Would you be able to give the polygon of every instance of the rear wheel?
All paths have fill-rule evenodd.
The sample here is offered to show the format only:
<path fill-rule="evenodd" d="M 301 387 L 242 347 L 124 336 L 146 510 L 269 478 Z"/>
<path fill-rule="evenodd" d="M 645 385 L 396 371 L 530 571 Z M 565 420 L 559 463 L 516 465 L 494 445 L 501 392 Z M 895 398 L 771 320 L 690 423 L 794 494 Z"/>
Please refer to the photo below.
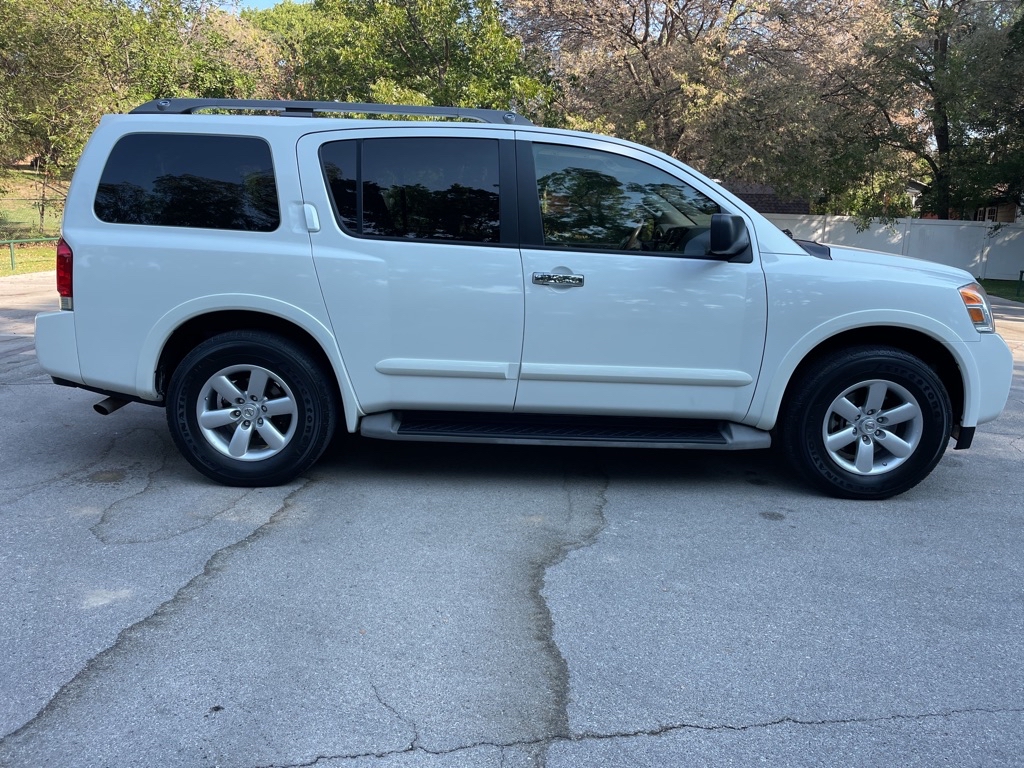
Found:
<path fill-rule="evenodd" d="M 780 418 L 778 431 L 785 454 L 795 469 L 811 483 L 833 495 L 853 499 L 883 499 L 902 493 L 921 482 L 939 462 L 949 440 L 952 418 L 949 397 L 939 377 L 922 361 L 904 351 L 885 347 L 860 347 L 835 353 L 820 360 L 794 384 Z"/>
<path fill-rule="evenodd" d="M 223 484 L 240 486 L 271 486 L 288 482 L 312 465 L 324 450 L 332 437 L 338 413 L 332 387 L 318 362 L 302 348 L 281 336 L 261 331 L 234 331 L 213 337 L 199 345 L 183 359 L 172 376 L 167 395 L 167 417 L 172 437 L 184 457 L 200 472 Z"/>

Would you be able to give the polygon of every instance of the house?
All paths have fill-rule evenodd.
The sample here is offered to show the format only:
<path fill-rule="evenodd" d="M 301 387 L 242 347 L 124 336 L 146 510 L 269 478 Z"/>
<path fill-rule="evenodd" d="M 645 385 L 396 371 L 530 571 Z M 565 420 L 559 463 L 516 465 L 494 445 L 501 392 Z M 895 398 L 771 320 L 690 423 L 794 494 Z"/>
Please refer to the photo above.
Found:
<path fill-rule="evenodd" d="M 810 214 L 810 204 L 807 200 L 786 198 L 777 194 L 774 188 L 768 185 L 728 180 L 724 181 L 716 180 L 731 192 L 762 214 Z"/>
<path fill-rule="evenodd" d="M 992 198 L 983 205 L 978 207 L 975 213 L 974 220 L 1001 223 L 1024 223 L 1024 214 L 1018 202 L 1004 196 Z"/>

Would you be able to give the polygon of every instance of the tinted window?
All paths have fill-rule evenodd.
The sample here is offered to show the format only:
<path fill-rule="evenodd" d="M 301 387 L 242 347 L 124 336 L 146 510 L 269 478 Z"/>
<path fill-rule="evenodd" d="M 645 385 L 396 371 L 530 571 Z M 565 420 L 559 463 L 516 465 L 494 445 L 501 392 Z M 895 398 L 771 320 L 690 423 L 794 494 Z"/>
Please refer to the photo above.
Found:
<path fill-rule="evenodd" d="M 720 212 L 719 206 L 701 193 L 668 173 L 640 161 L 607 152 L 545 144 L 534 144 L 533 149 L 545 244 L 549 246 L 588 249 L 664 251 L 700 255 L 706 253 L 711 214 Z"/>
<path fill-rule="evenodd" d="M 357 199 L 357 184 L 358 176 L 357 157 L 359 142 L 354 140 L 329 143 L 323 146 L 320 153 L 322 168 L 338 222 L 342 227 L 351 232 L 360 232 Z"/>
<path fill-rule="evenodd" d="M 470 138 L 385 138 L 335 142 L 322 146 L 321 161 L 339 224 L 354 234 L 393 238 L 438 240 L 478 243 L 498 243 L 500 238 L 499 191 L 499 153 L 497 140 Z"/>
<path fill-rule="evenodd" d="M 103 171 L 94 207 L 97 218 L 112 223 L 259 231 L 274 231 L 280 223 L 278 200 L 269 145 L 263 139 L 189 134 L 133 134 L 122 137 L 114 147 Z"/>

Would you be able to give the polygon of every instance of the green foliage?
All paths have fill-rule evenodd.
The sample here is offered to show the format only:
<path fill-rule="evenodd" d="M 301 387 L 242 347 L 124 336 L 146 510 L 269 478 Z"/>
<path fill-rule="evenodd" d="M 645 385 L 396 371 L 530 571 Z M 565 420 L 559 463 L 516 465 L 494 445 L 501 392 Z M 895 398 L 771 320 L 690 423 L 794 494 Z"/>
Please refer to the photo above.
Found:
<path fill-rule="evenodd" d="M 126 111 L 151 98 L 174 96 L 301 98 L 516 109 L 541 123 L 619 135 L 651 145 L 722 179 L 770 183 L 780 194 L 812 200 L 825 211 L 885 219 L 910 212 L 904 186 L 911 178 L 929 183 L 924 209 L 942 216 L 966 216 L 995 195 L 1019 200 L 1024 184 L 1024 4 L 1019 0 L 778 0 L 737 3 L 732 0 L 314 0 L 311 4 L 286 0 L 266 10 L 227 12 L 205 0 L 0 0 L 0 163 L 40 156 L 45 176 L 73 167 L 87 137 L 105 112 Z"/>
<path fill-rule="evenodd" d="M 278 76 L 274 58 L 276 50 L 266 34 L 234 15 L 211 8 L 201 0 L 0 0 L 0 38 L 6 42 L 0 54 L 0 160 L 8 163 L 30 155 L 39 156 L 47 172 L 73 167 L 89 134 L 104 113 L 124 111 L 157 96 L 235 96 L 270 95 Z"/>
<path fill-rule="evenodd" d="M 866 229 L 873 220 L 887 225 L 899 218 L 913 216 L 916 212 L 908 190 L 908 169 L 893 170 L 894 163 L 878 163 L 883 169 L 868 175 L 862 184 L 850 182 L 834 191 L 828 189 L 813 206 L 814 212 L 853 216 L 858 218 L 862 229 Z"/>
<path fill-rule="evenodd" d="M 55 242 L 49 242 L 40 244 L 22 245 L 14 246 L 14 269 L 12 269 L 9 246 L 0 246 L 0 277 L 21 274 L 50 271 L 55 270 Z"/>
<path fill-rule="evenodd" d="M 588 125 L 601 121 L 611 132 L 655 146 L 718 178 L 771 184 L 781 194 L 823 201 L 824 207 L 865 217 L 886 217 L 909 210 L 900 187 L 913 179 L 929 183 L 925 207 L 941 216 L 966 215 L 996 190 L 1017 197 L 1024 178 L 1024 24 L 1021 0 L 865 0 L 819 3 L 802 0 L 738 3 L 728 0 L 510 0 L 519 30 L 534 52 L 547 56 L 564 122 Z"/>
<path fill-rule="evenodd" d="M 543 104 L 548 95 L 544 85 L 524 63 L 520 42 L 505 31 L 494 0 L 315 0 L 312 6 L 311 27 L 303 42 L 299 77 L 312 97 L 324 99 L 481 107 L 501 109 L 513 107 L 526 112 Z"/>
<path fill-rule="evenodd" d="M 495 0 L 320 0 L 310 5 L 286 1 L 266 10 L 245 10 L 238 15 L 222 11 L 205 0 L 0 0 L 0 161 L 7 164 L 31 155 L 40 157 L 47 172 L 73 167 L 89 134 L 104 113 L 126 111 L 152 98 L 183 96 L 332 99 L 540 110 L 550 101 L 549 91 L 525 60 L 520 42 L 506 32 Z"/>
<path fill-rule="evenodd" d="M 923 201 L 923 209 L 942 218 L 968 218 L 1015 171 L 1004 162 L 1018 155 L 1011 117 L 1013 103 L 1019 106 L 1024 87 L 1024 61 L 1007 54 L 1011 47 L 1012 13 L 1019 13 L 1020 3 L 1015 0 L 961 0 L 935 3 L 922 0 L 891 0 L 883 5 L 893 20 L 895 33 L 876 39 L 867 49 L 874 84 L 869 98 L 861 101 L 863 110 L 874 117 L 870 130 L 885 143 L 927 163 L 931 186 Z"/>
<path fill-rule="evenodd" d="M 1003 36 L 992 44 L 999 58 L 992 73 L 986 78 L 984 94 L 972 103 L 972 123 L 975 153 L 988 168 L 989 176 L 984 182 L 989 197 L 995 192 L 1009 199 L 1020 201 L 1024 195 L 1024 5 L 1017 10 L 1012 24 L 1007 27 Z"/>
<path fill-rule="evenodd" d="M 280 76 L 278 96 L 297 99 L 311 98 L 303 76 L 306 70 L 303 52 L 306 38 L 317 21 L 312 4 L 285 0 L 270 8 L 261 10 L 245 9 L 241 12 L 241 19 L 263 33 L 274 47 L 275 57 L 274 62 Z"/>
<path fill-rule="evenodd" d="M 66 182 L 50 178 L 44 175 L 30 171 L 6 171 L 0 177 L 0 189 L 4 195 L 0 197 L 0 239 L 22 239 L 56 235 L 60 233 L 60 224 L 67 187 Z"/>

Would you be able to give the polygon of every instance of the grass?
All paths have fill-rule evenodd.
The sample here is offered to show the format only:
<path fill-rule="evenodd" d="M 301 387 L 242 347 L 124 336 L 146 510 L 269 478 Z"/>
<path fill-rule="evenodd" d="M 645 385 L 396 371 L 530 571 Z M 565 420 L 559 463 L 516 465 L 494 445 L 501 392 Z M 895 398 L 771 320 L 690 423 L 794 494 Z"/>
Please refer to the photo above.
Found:
<path fill-rule="evenodd" d="M 11 247 L 3 240 L 26 240 L 59 235 L 63 204 L 67 183 L 61 180 L 49 180 L 45 188 L 46 198 L 45 215 L 40 223 L 39 202 L 44 190 L 43 181 L 39 174 L 27 168 L 0 171 L 0 277 L 11 275 L 53 270 L 55 266 L 55 242 L 14 245 L 12 269 Z"/>
<path fill-rule="evenodd" d="M 1013 301 L 1024 302 L 1024 287 L 1016 280 L 998 280 L 986 279 L 980 281 L 988 294 Z"/>
<path fill-rule="evenodd" d="M 44 215 L 40 222 L 40 208 L 44 185 L 42 177 L 30 170 L 0 170 L 0 240 L 11 239 L 27 239 L 58 235 L 67 183 L 60 180 L 49 180 L 45 186 L 46 197 Z"/>
<path fill-rule="evenodd" d="M 37 272 L 55 270 L 55 264 L 56 242 L 49 242 L 29 245 L 16 245 L 14 249 L 15 269 L 11 268 L 10 250 L 7 244 L 0 246 L 0 277 Z"/>

